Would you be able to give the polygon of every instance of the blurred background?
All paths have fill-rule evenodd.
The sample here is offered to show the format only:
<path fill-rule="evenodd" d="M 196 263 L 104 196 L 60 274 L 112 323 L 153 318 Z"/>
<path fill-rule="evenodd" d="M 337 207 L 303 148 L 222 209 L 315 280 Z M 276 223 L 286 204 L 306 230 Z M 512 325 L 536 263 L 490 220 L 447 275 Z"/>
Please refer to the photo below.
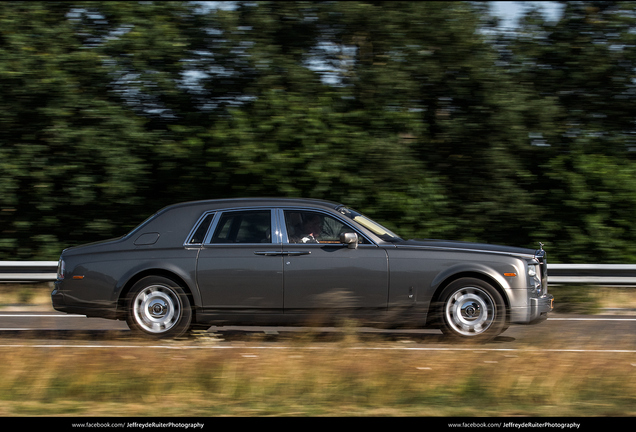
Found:
<path fill-rule="evenodd" d="M 180 201 L 247 196 L 298 196 L 340 201 L 387 225 L 405 238 L 442 238 L 536 247 L 543 241 L 551 263 L 636 263 L 636 2 L 518 2 L 514 21 L 499 18 L 504 5 L 487 2 L 310 2 L 5 2 L 0 8 L 0 260 L 55 260 L 64 247 L 122 235 L 160 208 Z"/>

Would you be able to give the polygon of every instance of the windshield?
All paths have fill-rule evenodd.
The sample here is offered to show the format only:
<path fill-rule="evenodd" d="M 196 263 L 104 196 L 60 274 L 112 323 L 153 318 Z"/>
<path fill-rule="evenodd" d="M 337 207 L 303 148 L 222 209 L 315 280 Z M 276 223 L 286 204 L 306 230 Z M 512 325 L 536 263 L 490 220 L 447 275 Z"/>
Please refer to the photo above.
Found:
<path fill-rule="evenodd" d="M 372 232 L 383 240 L 389 242 L 403 241 L 399 236 L 398 236 L 386 228 L 358 212 L 346 207 L 339 207 L 337 211 Z"/>

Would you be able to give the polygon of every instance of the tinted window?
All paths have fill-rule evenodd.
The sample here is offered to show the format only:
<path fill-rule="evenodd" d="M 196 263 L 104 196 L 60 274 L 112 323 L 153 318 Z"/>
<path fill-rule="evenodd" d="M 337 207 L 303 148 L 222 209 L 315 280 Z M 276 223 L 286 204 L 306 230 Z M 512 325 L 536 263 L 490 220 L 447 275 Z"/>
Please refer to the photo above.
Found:
<path fill-rule="evenodd" d="M 211 242 L 216 244 L 221 243 L 271 243 L 271 217 L 269 209 L 264 211 L 246 211 L 226 212 L 221 217 L 215 231 Z"/>
<path fill-rule="evenodd" d="M 345 233 L 355 232 L 351 227 L 330 216 L 319 212 L 292 210 L 285 210 L 285 224 L 287 231 L 289 243 L 319 243 L 323 244 L 334 243 L 340 243 L 340 234 Z M 358 235 L 360 243 L 365 243 L 365 239 Z"/>
<path fill-rule="evenodd" d="M 211 222 L 214 216 L 214 212 L 206 215 L 199 225 L 194 233 L 188 243 L 191 244 L 198 244 L 202 243 L 204 239 Z"/>

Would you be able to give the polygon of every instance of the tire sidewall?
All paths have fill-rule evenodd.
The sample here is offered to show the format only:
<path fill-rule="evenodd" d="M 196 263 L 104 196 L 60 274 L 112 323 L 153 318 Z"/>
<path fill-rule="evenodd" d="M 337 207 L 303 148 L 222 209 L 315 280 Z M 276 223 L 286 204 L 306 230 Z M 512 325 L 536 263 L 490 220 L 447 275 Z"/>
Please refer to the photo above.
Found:
<path fill-rule="evenodd" d="M 126 320 L 129 327 L 135 334 L 156 339 L 177 337 L 187 332 L 191 324 L 193 315 L 191 305 L 187 295 L 181 285 L 173 280 L 162 276 L 148 276 L 141 279 L 134 284 L 127 297 L 127 303 Z M 155 285 L 161 286 L 172 291 L 179 302 L 179 314 L 173 326 L 162 332 L 151 332 L 138 323 L 134 315 L 134 303 L 137 296 L 146 288 Z"/>
<path fill-rule="evenodd" d="M 461 278 L 450 283 L 442 292 L 438 306 L 438 315 L 442 331 L 444 335 L 455 341 L 465 341 L 484 342 L 492 339 L 503 332 L 506 327 L 506 306 L 502 296 L 497 289 L 488 283 L 480 279 L 474 278 Z M 468 287 L 474 287 L 488 294 L 492 302 L 494 318 L 492 322 L 485 331 L 471 335 L 459 333 L 449 322 L 446 313 L 446 306 L 450 299 L 459 291 Z"/>

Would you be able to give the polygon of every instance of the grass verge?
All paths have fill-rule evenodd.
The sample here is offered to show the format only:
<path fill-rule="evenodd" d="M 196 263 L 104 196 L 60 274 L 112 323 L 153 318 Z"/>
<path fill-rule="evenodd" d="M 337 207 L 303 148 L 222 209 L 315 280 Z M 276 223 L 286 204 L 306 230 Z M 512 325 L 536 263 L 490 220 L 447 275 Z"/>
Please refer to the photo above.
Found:
<path fill-rule="evenodd" d="M 43 282 L 41 283 L 0 283 L 0 310 L 12 307 L 20 306 L 37 307 L 41 309 L 48 309 L 53 310 L 51 303 L 51 292 L 53 289 L 53 282 Z"/>
<path fill-rule="evenodd" d="M 369 349 L 353 349 L 351 335 L 347 341 L 317 348 L 300 342 L 290 348 L 260 350 L 252 348 L 218 349 L 96 348 L 0 348 L 0 361 L 4 368 L 0 380 L 0 416 L 236 416 L 631 416 L 636 415 L 636 364 L 633 354 L 528 352 L 440 351 L 416 351 Z"/>
<path fill-rule="evenodd" d="M 266 350 L 250 348 L 216 349 L 179 349 L 183 341 L 177 341 L 169 348 L 72 348 L 0 347 L 0 416 L 190 416 L 194 417 L 223 416 L 493 416 L 503 417 L 518 416 L 636 416 L 636 359 L 633 353 L 504 351 L 417 351 L 381 349 L 394 347 L 391 343 L 360 337 L 352 330 L 339 341 L 318 345 L 310 334 L 296 337 L 287 348 Z M 567 312 L 593 313 L 603 307 L 633 307 L 632 289 L 584 289 L 552 290 L 558 304 L 567 305 Z M 30 285 L 0 285 L 0 306 L 50 304 L 50 286 L 46 284 Z M 206 348 L 217 343 L 214 339 L 193 341 Z"/>

